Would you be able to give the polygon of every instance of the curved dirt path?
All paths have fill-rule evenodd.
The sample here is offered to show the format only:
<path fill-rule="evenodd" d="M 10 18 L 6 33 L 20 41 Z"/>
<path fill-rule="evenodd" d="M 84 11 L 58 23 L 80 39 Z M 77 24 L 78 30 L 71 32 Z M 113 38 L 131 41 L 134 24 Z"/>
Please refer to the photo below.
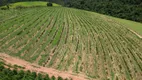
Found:
<path fill-rule="evenodd" d="M 138 34 L 138 33 L 133 30 L 129 28 L 128 29 L 140 38 L 142 39 L 142 36 Z"/>
<path fill-rule="evenodd" d="M 6 64 L 17 65 L 21 66 L 25 68 L 24 70 L 28 70 L 37 72 L 38 73 L 42 72 L 43 73 L 47 73 L 50 77 L 53 76 L 57 77 L 60 76 L 65 79 L 66 78 L 74 80 L 87 80 L 87 77 L 84 75 L 79 74 L 75 74 L 68 72 L 59 71 L 55 69 L 51 68 L 44 67 L 34 64 L 28 62 L 21 59 L 10 56 L 4 53 L 0 53 L 0 58 L 3 59 Z"/>

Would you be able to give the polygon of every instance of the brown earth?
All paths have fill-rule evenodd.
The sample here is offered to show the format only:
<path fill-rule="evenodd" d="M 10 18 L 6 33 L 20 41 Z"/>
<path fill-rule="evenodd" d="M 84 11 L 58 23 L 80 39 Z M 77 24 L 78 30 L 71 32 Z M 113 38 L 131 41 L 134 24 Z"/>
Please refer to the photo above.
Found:
<path fill-rule="evenodd" d="M 76 74 L 71 72 L 59 71 L 55 69 L 51 68 L 43 67 L 33 63 L 28 62 L 18 58 L 10 56 L 4 53 L 0 53 L 0 58 L 4 60 L 5 64 L 17 65 L 26 68 L 23 70 L 28 70 L 37 72 L 38 73 L 47 73 L 50 77 L 53 76 L 57 77 L 60 76 L 65 79 L 66 78 L 74 80 L 87 80 L 87 76 L 80 74 Z"/>

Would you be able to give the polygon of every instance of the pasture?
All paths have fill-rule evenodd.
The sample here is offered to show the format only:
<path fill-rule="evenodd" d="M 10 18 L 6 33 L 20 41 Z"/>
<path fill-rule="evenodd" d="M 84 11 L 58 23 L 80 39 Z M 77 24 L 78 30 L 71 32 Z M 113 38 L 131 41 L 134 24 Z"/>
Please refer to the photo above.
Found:
<path fill-rule="evenodd" d="M 9 4 L 9 7 L 13 9 L 15 8 L 22 7 L 28 7 L 26 8 L 31 7 L 46 7 L 47 6 L 47 2 L 41 1 L 28 1 L 26 2 L 21 2 L 13 3 Z M 53 6 L 58 6 L 58 7 L 62 5 L 60 5 L 55 3 L 53 3 Z M 1 7 L 0 8 L 5 8 L 7 6 L 3 6 Z"/>

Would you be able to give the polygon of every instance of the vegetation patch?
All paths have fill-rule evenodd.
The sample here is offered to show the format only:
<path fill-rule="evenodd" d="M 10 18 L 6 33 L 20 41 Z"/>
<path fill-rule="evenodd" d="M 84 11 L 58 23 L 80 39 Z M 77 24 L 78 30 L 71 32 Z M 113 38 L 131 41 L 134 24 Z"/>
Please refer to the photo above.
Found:
<path fill-rule="evenodd" d="M 18 9 L 21 8 L 19 9 L 23 8 L 36 7 L 46 7 L 48 2 L 42 1 L 33 1 L 31 2 L 20 2 L 9 4 L 9 8 L 16 8 Z M 2 10 L 6 10 L 7 8 L 7 6 L 4 6 L 0 7 Z M 61 6 L 59 4 L 53 3 L 51 4 L 54 6 Z M 49 4 L 50 4 L 50 3 L 49 2 Z"/>
<path fill-rule="evenodd" d="M 20 58 L 27 61 L 37 64 L 44 67 L 52 68 L 61 70 L 61 71 L 77 73 L 79 75 L 85 75 L 92 79 L 96 79 L 101 80 L 106 79 L 123 80 L 138 80 L 139 76 L 134 75 L 142 72 L 141 58 L 142 48 L 142 39 L 140 38 L 127 28 L 127 26 L 112 18 L 111 17 L 87 11 L 69 8 L 61 7 L 36 7 L 32 8 L 21 9 L 17 10 L 18 14 L 13 18 L 7 20 L 0 23 L 0 49 L 1 53 L 3 53 Z M 6 14 L 14 14 L 14 11 Z M 3 17 L 4 14 L 0 13 Z M 26 74 L 23 75 L 27 76 L 27 72 Z M 54 79 L 54 77 L 51 78 Z M 37 75 L 40 76 L 42 75 Z"/>
<path fill-rule="evenodd" d="M 67 80 L 69 79 L 64 79 L 61 77 L 59 77 L 55 78 L 54 76 L 50 77 L 49 76 L 48 74 L 42 75 L 44 74 L 28 71 L 30 70 L 26 71 L 21 70 L 23 69 L 19 70 L 15 69 L 11 69 L 11 67 L 7 68 L 5 68 L 3 64 L 0 62 L 0 79 L 3 80 Z"/>

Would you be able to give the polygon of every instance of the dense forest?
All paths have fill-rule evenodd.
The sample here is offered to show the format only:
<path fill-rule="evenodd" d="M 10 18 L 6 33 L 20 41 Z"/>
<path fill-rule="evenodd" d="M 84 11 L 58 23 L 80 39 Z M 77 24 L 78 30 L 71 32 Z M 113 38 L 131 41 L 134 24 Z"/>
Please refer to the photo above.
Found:
<path fill-rule="evenodd" d="M 93 11 L 104 14 L 108 15 L 122 18 L 131 20 L 135 21 L 142 22 L 142 0 L 0 0 L 1 2 L 0 1 L 0 6 L 4 5 L 8 3 L 20 1 L 49 1 L 57 3 L 68 7 L 72 7 L 80 9 L 89 10 L 89 11 Z"/>

